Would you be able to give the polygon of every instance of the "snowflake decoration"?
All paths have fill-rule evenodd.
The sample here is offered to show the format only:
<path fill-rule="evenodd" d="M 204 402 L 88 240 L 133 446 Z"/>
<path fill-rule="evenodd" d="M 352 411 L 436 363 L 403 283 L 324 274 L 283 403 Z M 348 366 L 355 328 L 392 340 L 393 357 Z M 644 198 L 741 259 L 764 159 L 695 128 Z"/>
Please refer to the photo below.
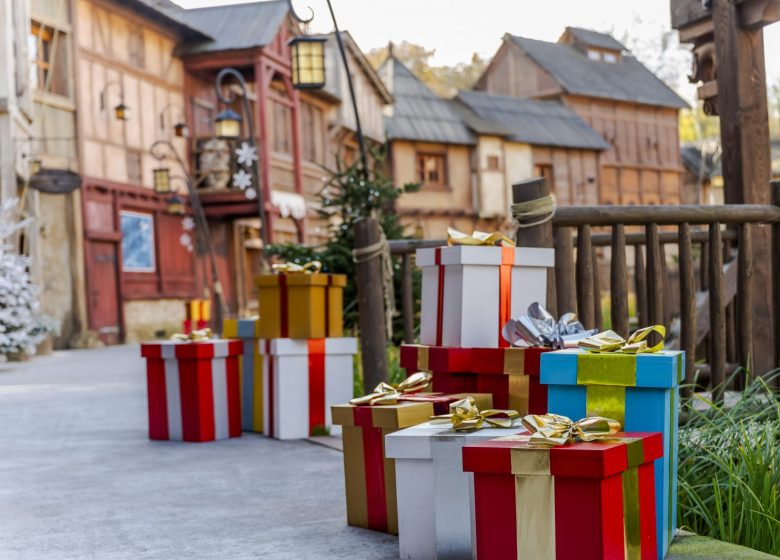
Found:
<path fill-rule="evenodd" d="M 235 150 L 235 154 L 237 158 L 238 164 L 245 166 L 250 166 L 253 162 L 258 160 L 257 149 L 253 146 L 252 146 L 246 142 L 242 142 L 241 146 Z"/>
<path fill-rule="evenodd" d="M 182 219 L 182 228 L 186 231 L 190 231 L 194 229 L 195 227 L 195 222 L 193 218 L 189 216 L 187 216 Z"/>
<path fill-rule="evenodd" d="M 180 237 L 180 244 L 186 248 L 189 252 L 193 252 L 193 246 L 192 237 L 187 233 L 183 233 Z"/>
<path fill-rule="evenodd" d="M 257 196 L 257 192 L 256 191 L 253 187 L 250 187 L 245 190 L 245 194 L 246 198 L 250 200 L 254 200 Z"/>
<path fill-rule="evenodd" d="M 252 176 L 243 169 L 242 169 L 237 173 L 233 174 L 233 186 L 242 190 L 246 190 L 252 186 Z"/>

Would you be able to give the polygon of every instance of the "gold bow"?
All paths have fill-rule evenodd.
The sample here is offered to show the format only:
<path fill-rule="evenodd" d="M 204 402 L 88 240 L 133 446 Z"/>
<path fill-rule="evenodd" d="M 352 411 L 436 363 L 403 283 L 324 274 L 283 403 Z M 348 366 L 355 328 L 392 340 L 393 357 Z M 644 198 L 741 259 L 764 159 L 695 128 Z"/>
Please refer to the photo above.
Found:
<path fill-rule="evenodd" d="M 322 268 L 322 263 L 319 261 L 311 261 L 303 265 L 291 262 L 289 262 L 278 264 L 273 264 L 272 268 L 275 273 L 283 273 L 288 274 L 301 273 L 316 274 L 320 272 Z"/>
<path fill-rule="evenodd" d="M 448 245 L 494 246 L 498 245 L 506 247 L 514 247 L 516 243 L 500 232 L 495 232 L 491 234 L 485 232 L 475 231 L 470 235 L 461 232 L 452 228 L 448 228 Z"/>
<path fill-rule="evenodd" d="M 626 340 L 616 333 L 610 330 L 602 332 L 582 340 L 578 342 L 578 346 L 594 353 L 618 352 L 627 354 L 652 353 L 662 350 L 664 346 L 664 339 L 666 335 L 666 328 L 662 325 L 655 325 L 643 328 L 636 331 Z M 660 334 L 660 341 L 655 345 L 649 348 L 646 339 L 653 332 Z"/>
<path fill-rule="evenodd" d="M 450 414 L 432 416 L 429 421 L 433 424 L 451 423 L 454 430 L 459 431 L 470 431 L 480 429 L 484 427 L 503 428 L 511 428 L 515 419 L 519 418 L 519 412 L 512 410 L 487 409 L 481 412 L 476 405 L 473 397 L 469 396 L 450 404 Z"/>
<path fill-rule="evenodd" d="M 417 372 L 408 377 L 402 382 L 395 386 L 385 382 L 379 383 L 370 394 L 364 396 L 351 399 L 349 404 L 356 405 L 392 405 L 397 403 L 400 396 L 405 394 L 418 392 L 428 387 L 431 383 L 432 375 L 427 372 Z"/>
<path fill-rule="evenodd" d="M 211 339 L 213 335 L 211 328 L 203 328 L 205 329 L 195 330 L 188 334 L 180 333 L 176 333 L 171 336 L 171 340 L 175 340 L 193 342 L 203 341 Z"/>
<path fill-rule="evenodd" d="M 529 445 L 541 447 L 553 447 L 576 441 L 591 441 L 608 438 L 621 430 L 621 424 L 615 420 L 597 416 L 584 418 L 575 422 L 564 416 L 553 414 L 543 415 L 526 415 L 521 422 L 532 434 L 529 441 Z"/>

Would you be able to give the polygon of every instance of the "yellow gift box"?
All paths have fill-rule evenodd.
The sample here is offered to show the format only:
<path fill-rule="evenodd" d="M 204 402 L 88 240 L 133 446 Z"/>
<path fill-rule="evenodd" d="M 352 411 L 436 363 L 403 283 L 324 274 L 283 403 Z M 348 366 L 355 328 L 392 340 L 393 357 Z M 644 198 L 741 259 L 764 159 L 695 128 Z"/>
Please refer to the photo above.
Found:
<path fill-rule="evenodd" d="M 286 338 L 305 339 L 343 336 L 343 290 L 347 280 L 346 275 L 334 274 L 310 274 L 294 273 L 286 274 L 261 275 L 255 277 L 255 284 L 257 288 L 260 319 L 258 338 Z"/>

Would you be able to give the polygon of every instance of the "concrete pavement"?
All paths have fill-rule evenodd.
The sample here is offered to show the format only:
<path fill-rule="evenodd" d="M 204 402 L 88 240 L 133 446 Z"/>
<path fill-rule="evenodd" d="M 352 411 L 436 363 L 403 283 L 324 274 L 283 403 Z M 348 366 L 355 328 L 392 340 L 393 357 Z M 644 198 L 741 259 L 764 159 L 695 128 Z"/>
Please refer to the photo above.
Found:
<path fill-rule="evenodd" d="M 397 539 L 383 534 L 346 526 L 341 453 L 309 442 L 281 442 L 250 434 L 228 441 L 199 444 L 148 441 L 147 436 L 144 363 L 136 345 L 62 352 L 21 364 L 0 363 L 0 560 L 229 559 L 303 560 L 314 559 L 397 559 Z"/>

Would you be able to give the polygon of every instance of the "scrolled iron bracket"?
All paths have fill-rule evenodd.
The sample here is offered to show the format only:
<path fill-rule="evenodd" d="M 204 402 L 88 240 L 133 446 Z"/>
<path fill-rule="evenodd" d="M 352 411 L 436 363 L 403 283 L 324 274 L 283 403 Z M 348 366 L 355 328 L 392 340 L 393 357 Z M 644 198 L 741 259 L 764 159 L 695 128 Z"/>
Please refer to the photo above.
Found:
<path fill-rule="evenodd" d="M 307 8 L 311 15 L 307 18 L 303 18 L 299 16 L 294 7 L 291 0 L 287 0 L 288 8 L 290 13 L 299 23 L 306 24 L 310 23 L 314 18 L 314 13 L 313 9 L 308 5 Z"/>

